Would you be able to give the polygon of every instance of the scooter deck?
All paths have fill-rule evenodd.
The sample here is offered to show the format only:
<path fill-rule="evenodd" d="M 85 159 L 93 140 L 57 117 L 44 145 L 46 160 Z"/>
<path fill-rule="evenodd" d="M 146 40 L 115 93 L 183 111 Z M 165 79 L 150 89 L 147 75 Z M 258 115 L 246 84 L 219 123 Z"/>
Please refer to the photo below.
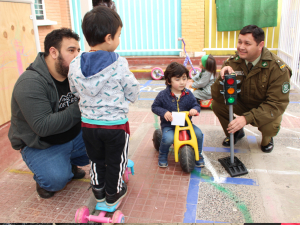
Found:
<path fill-rule="evenodd" d="M 108 206 L 105 201 L 103 202 L 101 202 L 97 203 L 95 209 L 97 210 L 109 212 L 115 212 L 121 203 L 123 201 L 121 201 L 116 204 L 112 206 Z"/>

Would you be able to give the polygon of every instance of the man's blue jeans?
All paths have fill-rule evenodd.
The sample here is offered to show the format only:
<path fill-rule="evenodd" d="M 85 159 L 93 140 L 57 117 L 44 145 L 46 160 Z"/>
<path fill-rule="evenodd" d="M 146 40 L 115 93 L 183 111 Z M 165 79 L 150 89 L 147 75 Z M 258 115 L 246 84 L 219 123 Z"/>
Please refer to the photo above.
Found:
<path fill-rule="evenodd" d="M 169 150 L 170 146 L 174 143 L 174 136 L 175 126 L 171 126 L 173 127 L 167 127 L 163 128 L 162 133 L 162 138 L 161 143 L 159 149 L 159 162 L 162 163 L 166 163 L 167 161 Z M 196 138 L 197 136 L 198 148 L 199 154 L 203 153 L 202 152 L 203 133 L 202 132 L 198 127 L 193 124 L 193 127 L 195 132 Z"/>
<path fill-rule="evenodd" d="M 72 140 L 64 144 L 60 145 L 54 145 L 49 148 L 45 149 L 38 149 L 27 147 L 24 148 L 21 152 L 23 159 L 29 168 L 34 174 L 33 178 L 42 188 L 48 191 L 58 191 L 64 188 L 67 183 L 71 180 L 73 176 L 71 164 L 78 166 L 84 166 L 89 164 L 89 159 L 86 152 L 85 145 L 82 138 L 82 131 Z"/>

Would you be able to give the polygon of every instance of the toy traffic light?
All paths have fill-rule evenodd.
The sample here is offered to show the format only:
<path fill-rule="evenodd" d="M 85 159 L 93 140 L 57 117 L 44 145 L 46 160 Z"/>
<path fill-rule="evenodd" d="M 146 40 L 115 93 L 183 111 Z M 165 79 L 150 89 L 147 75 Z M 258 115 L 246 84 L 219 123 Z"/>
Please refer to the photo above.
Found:
<path fill-rule="evenodd" d="M 224 76 L 224 80 L 219 83 L 223 85 L 223 89 L 221 92 L 224 96 L 226 106 L 227 105 L 229 105 L 229 121 L 230 123 L 233 119 L 233 105 L 237 104 L 237 95 L 240 91 L 237 87 L 237 83 L 241 82 L 236 80 L 236 75 L 237 74 L 233 73 L 229 76 L 228 74 Z M 241 175 L 247 174 L 248 172 L 246 168 L 242 162 L 236 157 L 234 155 L 234 134 L 230 132 L 230 157 L 227 157 L 219 159 L 218 160 L 227 171 L 233 177 Z"/>
<path fill-rule="evenodd" d="M 225 78 L 223 82 L 219 82 L 222 84 L 223 84 L 223 91 L 220 92 L 223 94 L 224 94 L 225 104 L 228 105 L 233 105 L 237 104 L 237 93 L 241 92 L 239 91 L 241 90 L 237 89 L 237 82 L 235 73 L 233 73 L 229 75 L 230 74 L 228 74 L 223 77 Z"/>

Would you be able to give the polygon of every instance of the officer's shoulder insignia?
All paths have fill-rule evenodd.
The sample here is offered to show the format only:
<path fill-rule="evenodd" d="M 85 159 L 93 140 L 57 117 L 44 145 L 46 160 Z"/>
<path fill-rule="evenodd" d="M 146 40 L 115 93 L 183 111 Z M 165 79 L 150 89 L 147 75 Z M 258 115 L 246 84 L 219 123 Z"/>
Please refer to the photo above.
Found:
<path fill-rule="evenodd" d="M 290 88 L 290 83 L 288 82 L 284 82 L 282 85 L 282 93 L 285 94 L 289 92 Z"/>
<path fill-rule="evenodd" d="M 268 65 L 267 62 L 262 62 L 262 66 L 265 67 Z"/>
<path fill-rule="evenodd" d="M 284 71 L 286 67 L 286 64 L 282 61 L 278 59 L 277 58 L 276 62 L 281 70 Z"/>
<path fill-rule="evenodd" d="M 240 59 L 239 55 L 238 57 L 237 55 L 235 58 L 236 61 Z"/>

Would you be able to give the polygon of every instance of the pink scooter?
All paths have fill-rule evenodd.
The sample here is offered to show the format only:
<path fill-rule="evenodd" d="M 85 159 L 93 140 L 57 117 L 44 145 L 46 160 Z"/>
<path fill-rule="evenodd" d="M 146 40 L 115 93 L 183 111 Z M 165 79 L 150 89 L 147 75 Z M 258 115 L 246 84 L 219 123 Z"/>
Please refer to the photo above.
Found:
<path fill-rule="evenodd" d="M 75 217 L 75 222 L 78 223 L 87 223 L 90 221 L 101 223 L 125 223 L 125 217 L 123 213 L 119 210 L 116 209 L 120 206 L 121 202 L 122 204 L 122 199 L 118 204 L 111 206 L 109 206 L 104 202 L 97 203 L 95 209 L 101 211 L 99 215 L 97 216 L 91 215 L 89 214 L 89 210 L 87 206 L 83 206 L 79 208 L 76 212 Z M 134 174 L 134 163 L 132 160 L 128 159 L 127 167 L 124 173 L 123 178 L 124 182 L 128 184 L 129 178 L 129 174 L 135 175 Z M 105 217 L 105 216 L 107 212 L 114 212 L 112 218 L 108 217 Z"/>
<path fill-rule="evenodd" d="M 87 206 L 83 206 L 78 209 L 75 215 L 75 222 L 78 223 L 87 223 L 90 221 L 101 223 L 125 223 L 125 217 L 121 211 L 117 209 L 121 203 L 123 201 L 121 200 L 117 205 L 111 206 L 107 206 L 105 202 L 97 203 L 97 204 L 95 209 L 101 211 L 99 215 L 97 216 L 91 215 L 89 214 L 89 210 Z M 108 217 L 105 217 L 105 216 L 107 212 L 114 212 L 112 218 Z"/>

